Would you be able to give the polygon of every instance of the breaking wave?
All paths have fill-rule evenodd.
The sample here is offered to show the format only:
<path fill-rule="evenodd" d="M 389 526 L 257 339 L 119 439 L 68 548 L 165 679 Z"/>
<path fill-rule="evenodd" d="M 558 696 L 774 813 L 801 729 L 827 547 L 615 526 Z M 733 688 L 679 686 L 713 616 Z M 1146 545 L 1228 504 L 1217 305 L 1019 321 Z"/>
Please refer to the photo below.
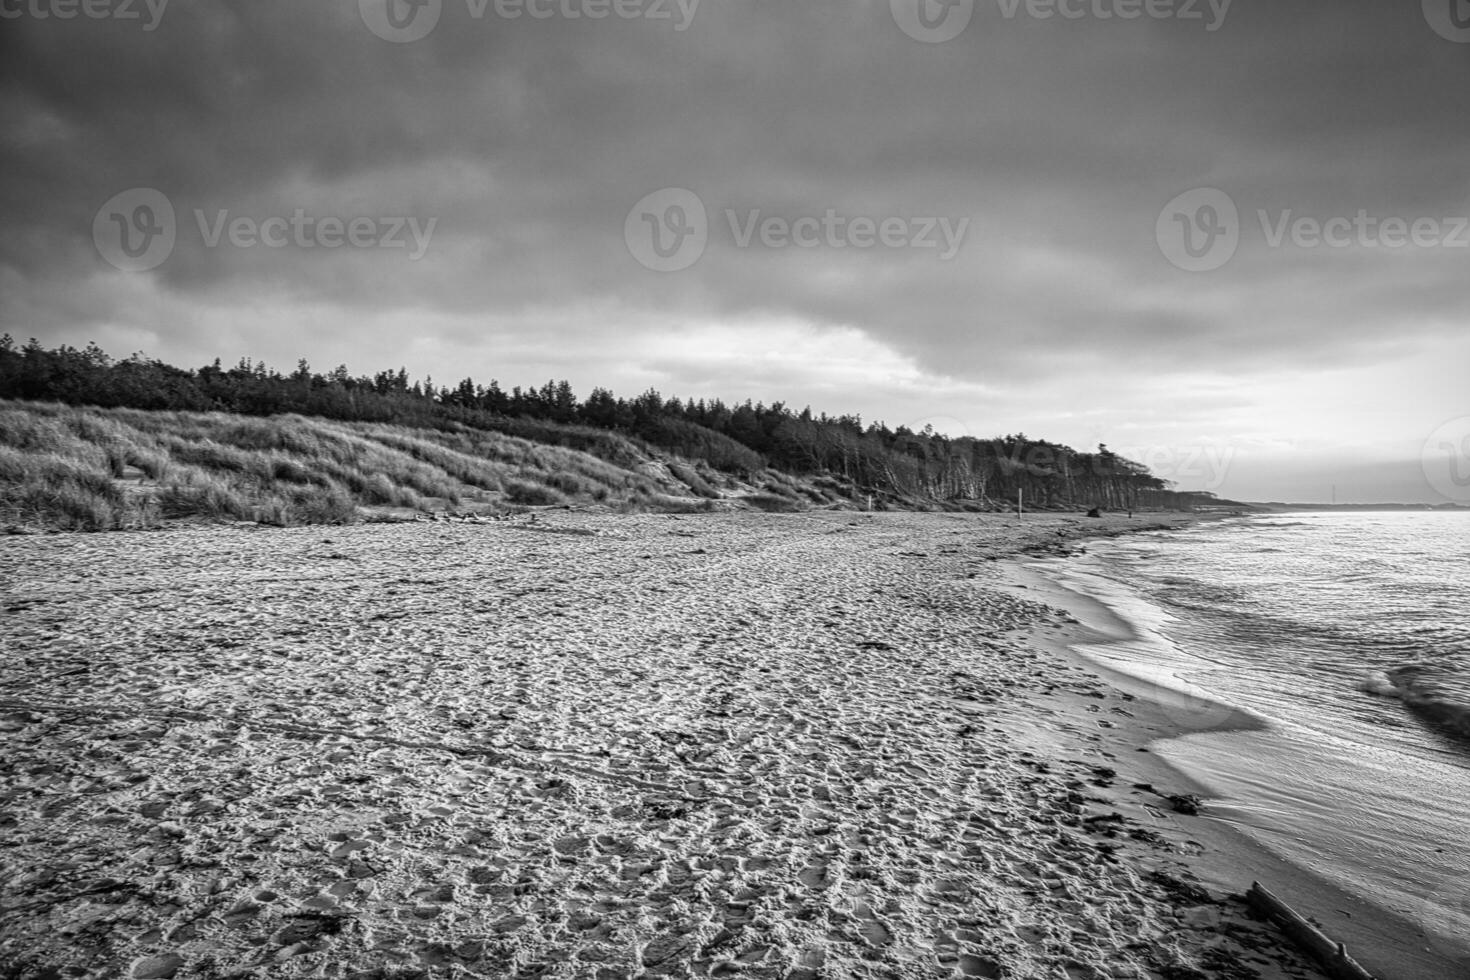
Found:
<path fill-rule="evenodd" d="M 1385 671 L 1372 671 L 1359 683 L 1359 689 L 1375 696 L 1397 698 L 1414 714 L 1449 733 L 1470 740 L 1470 678 L 1456 671 L 1435 665 L 1412 664 Z"/>

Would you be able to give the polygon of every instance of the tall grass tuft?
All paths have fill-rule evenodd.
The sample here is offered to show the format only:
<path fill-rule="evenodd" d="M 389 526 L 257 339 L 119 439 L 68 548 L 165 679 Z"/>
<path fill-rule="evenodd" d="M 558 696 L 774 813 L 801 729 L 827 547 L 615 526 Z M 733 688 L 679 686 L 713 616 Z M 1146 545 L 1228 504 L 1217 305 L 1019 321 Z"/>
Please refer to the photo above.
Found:
<path fill-rule="evenodd" d="M 687 486 L 697 495 L 705 498 L 716 499 L 720 497 L 719 492 L 692 467 L 676 462 L 670 462 L 668 466 L 672 474 Z"/>
<path fill-rule="evenodd" d="M 768 493 L 756 493 L 740 498 L 751 507 L 767 512 L 776 513 L 790 513 L 797 512 L 807 509 L 802 503 L 787 496 Z"/>
<path fill-rule="evenodd" d="M 536 506 L 544 506 L 565 504 L 567 499 L 561 492 L 552 487 L 522 479 L 512 478 L 505 483 L 505 498 L 509 503 Z"/>

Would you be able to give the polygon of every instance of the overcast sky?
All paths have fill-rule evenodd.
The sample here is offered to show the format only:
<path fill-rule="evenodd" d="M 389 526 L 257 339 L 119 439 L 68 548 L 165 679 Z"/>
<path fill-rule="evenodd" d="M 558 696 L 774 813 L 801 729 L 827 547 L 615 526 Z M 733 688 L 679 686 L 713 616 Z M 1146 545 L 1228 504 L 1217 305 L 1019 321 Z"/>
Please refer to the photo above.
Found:
<path fill-rule="evenodd" d="M 525 385 L 565 376 L 576 388 L 762 400 L 983 437 L 1012 432 L 1129 452 L 1183 485 L 1253 499 L 1445 499 L 1446 479 L 1425 479 L 1425 458 L 1470 448 L 1470 20 L 1460 29 L 1450 1 L 1146 0 L 682 0 L 211 0 L 0 0 L 0 130 L 3 141 L 0 329 L 49 344 L 91 342 L 188 366 L 243 357 L 364 373 L 401 366 L 450 386 L 465 376 Z"/>

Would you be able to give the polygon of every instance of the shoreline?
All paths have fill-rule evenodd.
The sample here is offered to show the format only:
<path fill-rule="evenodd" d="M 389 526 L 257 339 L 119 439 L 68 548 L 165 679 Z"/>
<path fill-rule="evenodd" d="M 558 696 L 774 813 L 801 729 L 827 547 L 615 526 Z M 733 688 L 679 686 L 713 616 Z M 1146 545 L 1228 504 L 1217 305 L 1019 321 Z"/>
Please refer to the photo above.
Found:
<path fill-rule="evenodd" d="M 1153 820 L 1151 828 L 1177 844 L 1201 845 L 1189 864 L 1205 883 L 1234 897 L 1244 894 L 1254 879 L 1281 896 L 1381 980 L 1458 980 L 1463 976 L 1464 960 L 1431 948 L 1421 926 L 1403 913 L 1352 893 L 1310 869 L 1281 856 L 1234 825 L 1209 814 L 1209 790 L 1182 767 L 1154 751 L 1156 744 L 1195 735 L 1258 731 L 1272 728 L 1267 720 L 1199 693 L 1184 693 L 1191 685 L 1172 675 L 1165 684 L 1150 680 L 1141 665 L 1137 672 L 1117 667 L 1085 651 L 1140 639 L 1140 631 L 1117 612 L 1073 584 L 1065 584 L 1036 560 L 1019 555 L 1008 568 L 1015 582 L 1070 616 L 1066 629 L 1039 635 L 1035 641 L 1099 676 L 1115 690 L 1131 697 L 1132 719 L 1102 733 L 1097 753 L 1113 760 L 1132 783 L 1183 782 L 1202 799 L 1201 813 L 1184 823 L 1176 819 Z M 1132 804 L 1136 819 L 1147 820 L 1148 792 L 1119 796 L 1120 805 Z"/>
<path fill-rule="evenodd" d="M 1135 800 L 1133 759 L 1106 746 L 1142 704 L 1045 639 L 1076 636 L 1065 616 L 1007 584 L 1007 567 L 1087 538 L 1194 523 L 1190 516 L 1115 517 L 812 513 L 797 515 L 634 516 L 567 514 L 533 525 L 430 524 L 298 529 L 202 528 L 144 538 L 84 535 L 23 538 L 0 551 L 1 638 L 20 658 L 0 680 L 0 744 L 17 765 L 0 777 L 0 819 L 16 845 L 0 855 L 0 909 L 28 908 L 0 937 L 20 980 L 72 965 L 81 977 L 379 977 L 382 966 L 459 978 L 498 976 L 852 978 L 1079 977 L 1138 980 L 1248 969 L 1269 980 L 1313 975 L 1275 929 L 1242 915 L 1195 871 L 1202 845 L 1170 841 L 1153 824 L 1174 821 L 1167 798 L 1195 791 L 1172 769 L 1148 777 L 1160 792 Z"/>

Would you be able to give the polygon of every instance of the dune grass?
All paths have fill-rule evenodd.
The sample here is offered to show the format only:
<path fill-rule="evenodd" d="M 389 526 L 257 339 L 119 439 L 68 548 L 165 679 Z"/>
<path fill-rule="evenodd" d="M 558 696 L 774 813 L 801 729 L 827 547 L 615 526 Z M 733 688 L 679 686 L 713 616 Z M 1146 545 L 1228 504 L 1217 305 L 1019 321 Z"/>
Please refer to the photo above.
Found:
<path fill-rule="evenodd" d="M 698 472 L 693 467 L 677 463 L 670 463 L 669 468 L 671 473 L 687 486 L 698 496 L 708 499 L 717 499 L 722 495 Z"/>
<path fill-rule="evenodd" d="M 660 509 L 692 491 L 705 498 L 719 493 L 688 464 L 674 463 L 679 480 L 658 477 L 637 445 L 602 431 L 593 439 L 564 439 L 592 451 L 457 425 L 431 429 L 285 415 L 260 418 L 218 413 L 79 408 L 55 404 L 0 401 L 0 523 L 72 530 L 106 530 L 154 526 L 166 520 L 251 521 L 284 526 L 344 522 L 390 507 L 427 512 L 461 507 L 479 510 L 592 502 Z"/>
<path fill-rule="evenodd" d="M 807 509 L 806 505 L 800 501 L 788 496 L 771 493 L 757 493 L 740 498 L 748 505 L 756 509 L 770 513 L 792 513 Z"/>

